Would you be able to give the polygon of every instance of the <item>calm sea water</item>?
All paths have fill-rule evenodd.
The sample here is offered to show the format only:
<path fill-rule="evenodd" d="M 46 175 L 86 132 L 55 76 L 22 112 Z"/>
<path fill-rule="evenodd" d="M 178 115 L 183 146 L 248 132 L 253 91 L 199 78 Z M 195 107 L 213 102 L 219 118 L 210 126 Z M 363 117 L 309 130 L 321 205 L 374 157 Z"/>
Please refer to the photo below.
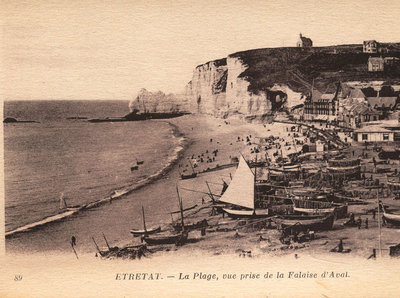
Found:
<path fill-rule="evenodd" d="M 173 136 L 173 129 L 168 123 L 159 121 L 126 122 L 114 123 L 90 123 L 85 120 L 67 120 L 67 117 L 83 117 L 90 118 L 122 116 L 129 112 L 128 101 L 21 101 L 17 102 L 5 102 L 4 117 L 13 117 L 19 120 L 33 120 L 41 123 L 4 124 L 5 195 L 6 232 L 28 224 L 37 222 L 47 217 L 59 213 L 59 195 L 63 193 L 68 205 L 84 205 L 108 196 L 116 189 L 132 187 L 154 175 L 169 164 L 176 153 L 180 140 Z M 136 164 L 136 159 L 145 161 L 137 171 L 131 172 L 130 167 Z"/>

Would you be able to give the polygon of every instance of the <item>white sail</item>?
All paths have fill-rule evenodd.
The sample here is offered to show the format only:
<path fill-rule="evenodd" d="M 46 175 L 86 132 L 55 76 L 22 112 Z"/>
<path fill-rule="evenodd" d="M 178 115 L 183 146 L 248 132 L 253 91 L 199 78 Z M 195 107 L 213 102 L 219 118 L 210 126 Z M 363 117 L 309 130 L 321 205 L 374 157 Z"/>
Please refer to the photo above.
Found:
<path fill-rule="evenodd" d="M 254 175 L 247 163 L 241 155 L 239 162 L 238 167 L 231 182 L 219 201 L 252 209 L 254 209 Z"/>

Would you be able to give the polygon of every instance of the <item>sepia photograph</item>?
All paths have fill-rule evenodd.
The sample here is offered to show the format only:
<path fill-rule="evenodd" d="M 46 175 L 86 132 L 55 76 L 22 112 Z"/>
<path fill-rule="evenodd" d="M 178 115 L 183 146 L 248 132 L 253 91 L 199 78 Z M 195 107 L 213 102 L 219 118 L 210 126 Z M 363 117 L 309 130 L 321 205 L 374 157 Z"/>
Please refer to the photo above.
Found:
<path fill-rule="evenodd" d="M 2 124 L 1 151 L 2 161 L 0 235 L 1 252 L 0 297 L 391 297 L 399 294 L 400 252 L 400 30 L 400 2 L 391 0 L 325 1 L 269 1 L 124 1 L 2 0 L 0 4 L 1 17 L 0 86 Z"/>

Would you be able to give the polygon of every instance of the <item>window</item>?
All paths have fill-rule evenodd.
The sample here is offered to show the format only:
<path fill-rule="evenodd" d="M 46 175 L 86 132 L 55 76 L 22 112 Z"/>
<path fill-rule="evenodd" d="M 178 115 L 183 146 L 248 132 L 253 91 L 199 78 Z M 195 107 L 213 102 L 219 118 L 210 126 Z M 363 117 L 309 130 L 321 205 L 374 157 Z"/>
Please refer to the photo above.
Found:
<path fill-rule="evenodd" d="M 383 136 L 383 140 L 389 140 L 389 134 L 388 133 L 384 133 Z"/>
<path fill-rule="evenodd" d="M 368 140 L 368 134 L 364 133 L 363 132 L 362 137 L 363 142 L 364 140 Z"/>

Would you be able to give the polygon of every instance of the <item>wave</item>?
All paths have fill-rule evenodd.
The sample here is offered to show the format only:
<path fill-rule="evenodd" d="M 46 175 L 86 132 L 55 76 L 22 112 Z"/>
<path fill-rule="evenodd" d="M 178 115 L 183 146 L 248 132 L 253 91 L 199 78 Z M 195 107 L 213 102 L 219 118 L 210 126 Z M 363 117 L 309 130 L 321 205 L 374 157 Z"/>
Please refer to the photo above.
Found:
<path fill-rule="evenodd" d="M 167 160 L 163 167 L 159 171 L 136 182 L 132 185 L 128 185 L 118 189 L 111 190 L 111 194 L 103 198 L 75 208 L 71 208 L 60 213 L 46 217 L 38 221 L 16 228 L 15 229 L 5 233 L 6 238 L 12 237 L 16 234 L 29 231 L 46 225 L 52 223 L 63 220 L 81 211 L 98 207 L 117 199 L 120 199 L 129 194 L 165 176 L 182 157 L 184 152 L 189 145 L 188 139 L 180 132 L 177 126 L 167 121 L 164 121 L 172 127 L 172 133 L 175 138 L 178 138 L 178 145 L 174 148 L 173 153 Z"/>

